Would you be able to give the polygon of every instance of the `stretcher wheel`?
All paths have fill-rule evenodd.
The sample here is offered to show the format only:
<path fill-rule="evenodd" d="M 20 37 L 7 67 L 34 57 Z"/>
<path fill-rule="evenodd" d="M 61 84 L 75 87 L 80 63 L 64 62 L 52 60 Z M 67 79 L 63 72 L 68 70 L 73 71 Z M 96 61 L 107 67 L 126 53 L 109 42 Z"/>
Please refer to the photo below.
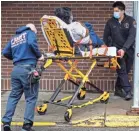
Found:
<path fill-rule="evenodd" d="M 64 117 L 65 121 L 70 122 L 72 115 L 72 109 L 69 109 L 65 112 Z"/>
<path fill-rule="evenodd" d="M 39 115 L 45 115 L 45 114 L 47 110 L 47 104 L 44 104 L 40 106 L 37 106 L 37 111 Z"/>
<path fill-rule="evenodd" d="M 85 99 L 86 89 L 84 88 L 82 88 L 80 92 L 79 92 L 77 96 L 78 100 L 84 100 Z"/>
<path fill-rule="evenodd" d="M 103 103 L 107 104 L 109 100 L 110 94 L 109 93 L 105 91 L 103 94 L 103 96 L 100 100 L 101 103 Z"/>
<path fill-rule="evenodd" d="M 108 98 L 105 100 L 101 99 L 100 102 L 103 103 L 107 104 L 109 100 L 109 98 Z"/>

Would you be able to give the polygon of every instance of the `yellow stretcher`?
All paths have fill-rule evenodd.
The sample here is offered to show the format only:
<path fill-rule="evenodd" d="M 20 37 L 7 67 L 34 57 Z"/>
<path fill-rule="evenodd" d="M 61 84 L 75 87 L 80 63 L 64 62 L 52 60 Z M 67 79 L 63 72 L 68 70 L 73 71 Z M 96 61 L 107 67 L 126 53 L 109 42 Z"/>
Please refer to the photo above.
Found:
<path fill-rule="evenodd" d="M 117 65 L 120 68 L 119 64 L 117 62 L 117 56 L 113 56 L 99 55 L 98 53 L 94 56 L 92 58 L 88 57 L 79 56 L 75 56 L 74 52 L 75 48 L 74 46 L 76 42 L 74 42 L 70 36 L 70 34 L 67 29 L 62 29 L 64 28 L 60 27 L 60 23 L 58 23 L 54 17 L 49 17 L 47 18 L 41 18 L 41 20 L 42 30 L 45 38 L 49 46 L 49 50 L 51 50 L 51 53 L 46 53 L 45 56 L 46 60 L 43 66 L 44 70 L 45 69 L 50 66 L 54 62 L 66 73 L 61 83 L 60 83 L 51 97 L 48 101 L 44 101 L 43 105 L 37 107 L 37 110 L 40 115 L 45 114 L 46 110 L 47 112 L 48 103 L 67 107 L 64 117 L 67 122 L 69 122 L 72 116 L 72 109 L 75 108 L 81 108 L 95 103 L 96 102 L 107 103 L 109 99 L 109 93 L 105 91 L 103 91 L 90 82 L 89 77 L 90 74 L 93 69 L 93 68 L 98 64 L 96 63 L 102 59 L 104 64 L 104 67 L 107 67 L 116 69 Z M 93 100 L 87 102 L 80 105 L 74 105 L 73 102 L 76 97 L 77 97 L 77 99 L 81 100 L 85 99 L 86 91 L 86 86 L 88 83 L 91 87 L 96 89 L 101 95 L 97 98 Z M 68 81 L 74 84 L 78 87 L 72 96 L 69 96 L 56 101 L 56 98 L 61 90 L 63 85 L 66 81 Z M 85 75 L 82 71 L 77 68 L 78 60 L 81 59 L 85 59 L 83 60 L 89 59 L 92 63 L 89 69 L 87 69 Z M 70 69 L 65 69 L 67 68 L 63 65 L 63 61 L 70 65 Z M 69 100 L 67 104 L 63 103 L 62 102 L 66 100 Z"/>

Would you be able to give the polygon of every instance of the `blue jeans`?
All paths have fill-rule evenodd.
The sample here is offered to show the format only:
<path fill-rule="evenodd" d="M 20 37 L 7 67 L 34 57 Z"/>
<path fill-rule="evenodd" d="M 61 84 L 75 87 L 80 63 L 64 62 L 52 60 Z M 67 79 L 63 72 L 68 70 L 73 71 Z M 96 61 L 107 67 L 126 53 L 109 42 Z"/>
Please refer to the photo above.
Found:
<path fill-rule="evenodd" d="M 3 118 L 2 117 L 2 122 L 5 123 L 11 123 L 12 119 L 13 116 L 16 108 L 16 106 L 22 95 L 24 92 L 26 104 L 24 116 L 24 122 L 26 123 L 35 121 L 34 120 L 34 113 L 37 100 L 38 96 L 38 93 L 39 83 L 30 86 L 30 84 L 28 80 L 28 74 L 31 70 L 32 67 L 30 66 L 21 65 L 17 65 L 16 67 L 15 65 L 11 74 L 11 85 L 12 89 L 8 99 L 6 110 L 6 112 Z"/>

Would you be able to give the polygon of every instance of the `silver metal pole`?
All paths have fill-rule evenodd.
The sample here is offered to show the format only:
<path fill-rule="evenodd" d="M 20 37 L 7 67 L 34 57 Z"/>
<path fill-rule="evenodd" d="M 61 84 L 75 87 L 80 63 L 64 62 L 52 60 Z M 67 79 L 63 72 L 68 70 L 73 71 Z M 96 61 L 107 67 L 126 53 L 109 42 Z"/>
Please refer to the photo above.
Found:
<path fill-rule="evenodd" d="M 133 10 L 134 8 L 133 12 L 133 16 L 136 21 L 137 21 L 137 12 L 138 8 L 137 5 L 138 3 L 139 2 L 135 1 L 133 3 Z"/>
<path fill-rule="evenodd" d="M 138 1 L 134 1 L 133 4 L 133 10 L 134 8 L 133 12 L 133 16 L 136 21 L 137 21 L 137 11 L 139 7 L 138 6 Z"/>
<path fill-rule="evenodd" d="M 134 71 L 134 77 L 133 75 L 134 81 L 133 80 L 134 85 L 133 83 L 134 89 L 134 90 L 133 104 L 132 108 L 139 108 L 139 2 L 137 2 L 137 8 L 136 12 L 138 13 L 136 13 L 137 15 L 136 19 L 137 18 L 136 22 L 137 20 L 137 29 L 136 38 L 135 51 L 135 55 L 134 68 L 133 73 Z"/>

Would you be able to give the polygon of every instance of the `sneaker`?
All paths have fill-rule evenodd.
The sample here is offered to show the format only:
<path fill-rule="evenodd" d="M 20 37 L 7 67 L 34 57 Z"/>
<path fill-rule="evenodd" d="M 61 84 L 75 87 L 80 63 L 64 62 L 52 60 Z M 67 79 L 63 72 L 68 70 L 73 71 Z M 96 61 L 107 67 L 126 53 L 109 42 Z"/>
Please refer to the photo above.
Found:
<path fill-rule="evenodd" d="M 128 101 L 132 99 L 132 94 L 129 90 L 129 93 L 128 91 L 125 97 L 125 101 L 126 100 Z"/>
<path fill-rule="evenodd" d="M 9 124 L 4 124 L 3 126 L 3 130 L 6 131 L 12 131 Z"/>
<path fill-rule="evenodd" d="M 36 131 L 32 129 L 32 125 L 29 123 L 27 123 L 23 125 L 22 130 L 23 131 Z"/>

